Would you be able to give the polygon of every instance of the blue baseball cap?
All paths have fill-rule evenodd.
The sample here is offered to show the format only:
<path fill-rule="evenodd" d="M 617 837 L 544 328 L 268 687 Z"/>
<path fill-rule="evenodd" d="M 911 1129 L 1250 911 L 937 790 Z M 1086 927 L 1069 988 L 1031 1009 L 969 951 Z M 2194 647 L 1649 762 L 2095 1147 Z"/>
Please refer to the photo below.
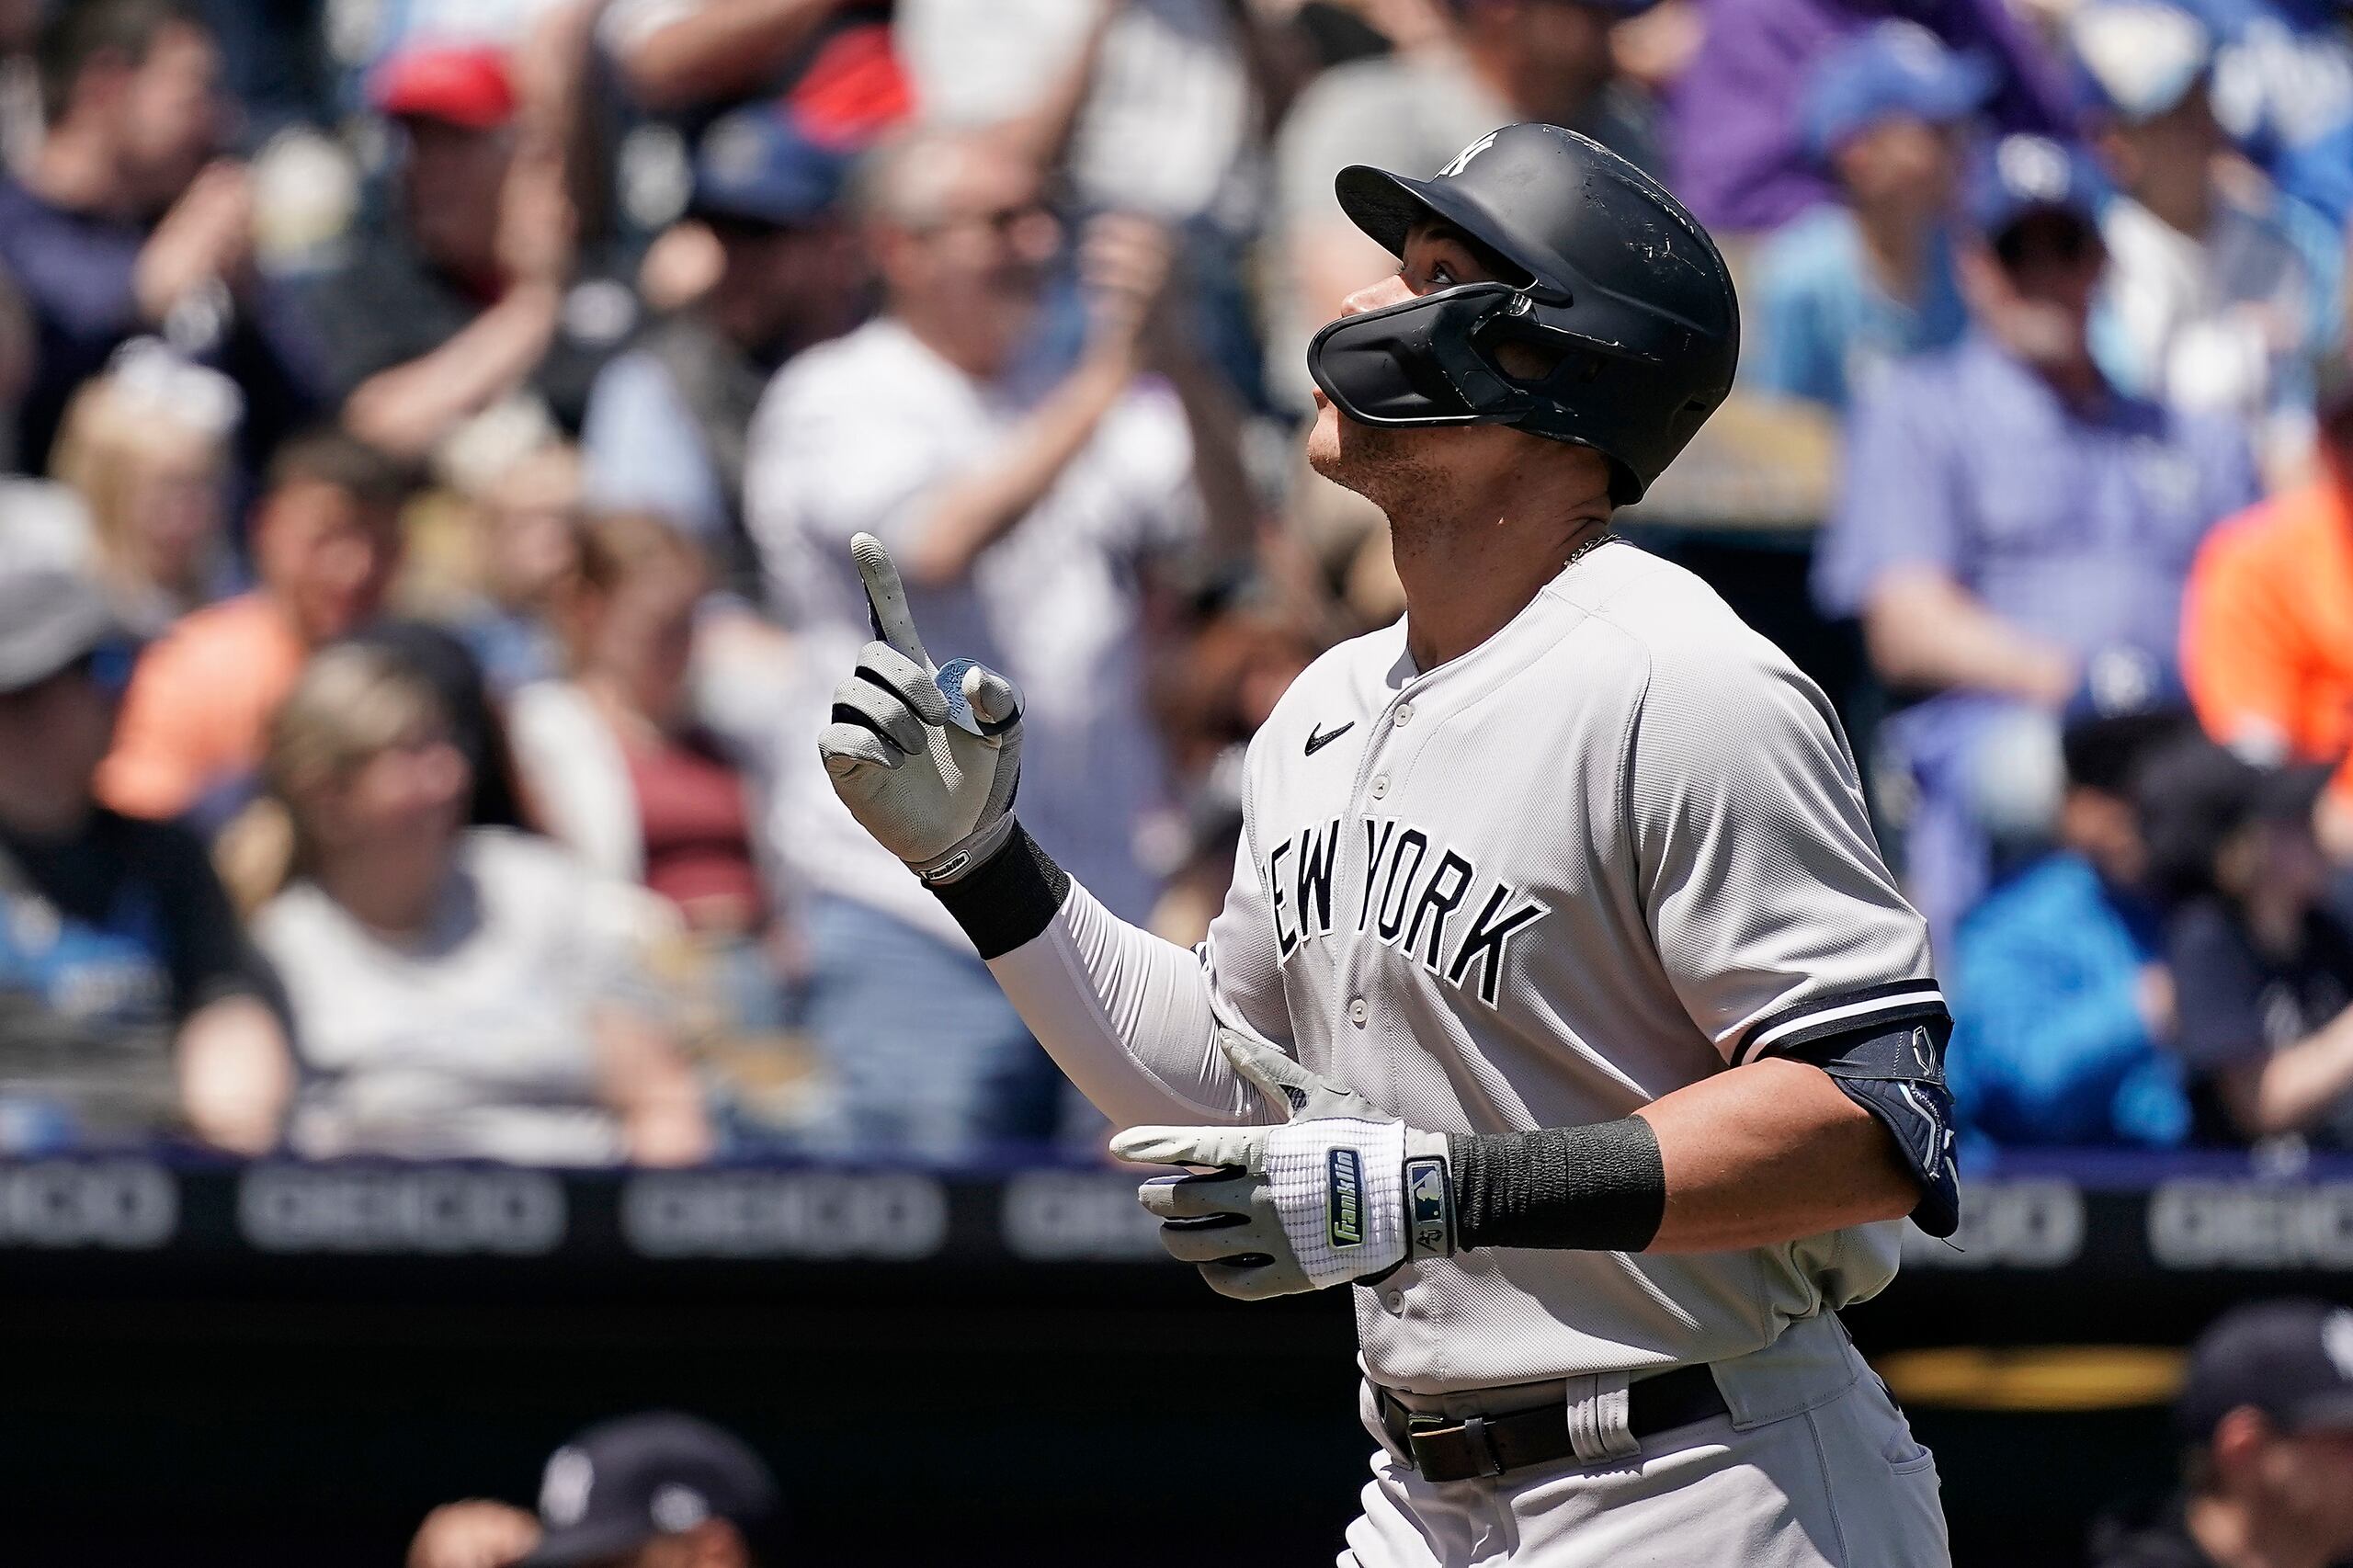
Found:
<path fill-rule="evenodd" d="M 1965 208 L 1970 220 L 1983 236 L 1995 240 L 2032 212 L 2047 210 L 2069 214 L 2096 228 L 2107 187 L 2094 163 L 2080 148 L 2042 136 L 2019 133 L 2002 137 L 1978 149 L 1965 183 Z"/>
<path fill-rule="evenodd" d="M 1940 126 L 1966 119 L 1982 108 L 1997 84 L 1996 73 L 1989 62 L 1972 54 L 1954 52 L 1925 28 L 1908 21 L 1883 21 L 1842 42 L 1824 56 L 1808 75 L 1802 97 L 1801 124 L 1809 148 L 1818 157 L 1827 157 L 1851 138 L 1890 119 L 1909 119 Z"/>
<path fill-rule="evenodd" d="M 2171 110 L 2207 80 L 2215 58 L 2215 42 L 2206 24 L 2191 12 L 2165 0 L 2091 0 L 2070 16 L 2066 30 L 2077 91 L 2087 113 L 2135 124 Z"/>
<path fill-rule="evenodd" d="M 785 112 L 766 105 L 734 110 L 718 119 L 705 131 L 696 147 L 690 210 L 699 216 L 785 228 L 801 226 L 830 211 L 841 194 L 849 164 L 847 156 L 811 139 Z"/>

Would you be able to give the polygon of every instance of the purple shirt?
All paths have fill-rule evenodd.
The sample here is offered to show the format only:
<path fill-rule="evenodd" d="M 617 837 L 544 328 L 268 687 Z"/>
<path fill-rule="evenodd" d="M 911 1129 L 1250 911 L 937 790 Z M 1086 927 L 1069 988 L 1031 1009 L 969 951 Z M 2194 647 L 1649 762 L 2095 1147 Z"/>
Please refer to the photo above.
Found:
<path fill-rule="evenodd" d="M 1804 144 L 1797 121 L 1807 76 L 1831 44 L 1890 17 L 1918 21 L 1956 51 L 1972 51 L 2000 67 L 2003 81 L 1988 110 L 2002 130 L 2067 135 L 2074 125 L 2065 77 L 1998 0 L 1702 0 L 1706 36 L 1669 97 L 1672 187 L 1704 224 L 1729 232 L 1768 230 L 1831 194 L 1831 178 Z"/>
<path fill-rule="evenodd" d="M 1893 366 L 1849 412 L 1842 498 L 1816 549 L 1814 590 L 1830 615 L 1857 615 L 1887 569 L 1912 563 L 1938 567 L 1998 616 L 2031 633 L 2086 655 L 2109 648 L 2135 649 L 2163 671 L 2175 663 L 2181 597 L 2191 561 L 2209 528 L 2256 500 L 2259 491 L 2243 427 L 2231 419 L 2179 414 L 2118 393 L 2090 410 L 2068 406 L 2039 376 L 1982 335 L 1972 334 L 1952 349 Z"/>

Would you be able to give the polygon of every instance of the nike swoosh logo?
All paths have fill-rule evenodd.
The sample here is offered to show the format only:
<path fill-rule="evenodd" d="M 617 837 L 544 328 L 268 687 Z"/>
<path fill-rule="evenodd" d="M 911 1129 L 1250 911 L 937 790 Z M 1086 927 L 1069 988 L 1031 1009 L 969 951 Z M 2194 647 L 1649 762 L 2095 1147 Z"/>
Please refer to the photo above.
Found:
<path fill-rule="evenodd" d="M 1320 733 L 1320 725 L 1313 729 L 1305 743 L 1304 755 L 1311 756 L 1354 728 L 1354 721 L 1328 733 Z"/>

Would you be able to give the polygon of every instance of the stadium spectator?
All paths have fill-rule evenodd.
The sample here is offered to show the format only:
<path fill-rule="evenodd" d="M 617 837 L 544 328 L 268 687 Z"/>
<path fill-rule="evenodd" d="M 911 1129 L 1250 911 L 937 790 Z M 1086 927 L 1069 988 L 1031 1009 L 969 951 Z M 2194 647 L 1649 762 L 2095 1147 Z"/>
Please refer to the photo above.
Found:
<path fill-rule="evenodd" d="M 1613 22 L 1642 6 L 1643 0 L 1436 0 L 1444 20 L 1429 38 L 1395 52 L 1334 67 L 1304 89 L 1276 136 L 1272 228 L 1276 256 L 1268 276 L 1267 379 L 1273 394 L 1303 409 L 1309 398 L 1303 350 L 1313 331 L 1334 317 L 1345 297 L 1394 268 L 1394 261 L 1346 218 L 1333 191 L 1339 169 L 1358 163 L 1427 176 L 1500 126 L 1521 121 L 1551 122 L 1586 133 L 1651 172 L 1661 169 L 1649 98 L 1616 74 L 1609 44 Z"/>
<path fill-rule="evenodd" d="M 100 591 L 67 574 L 0 574 L 0 1147 L 17 1154 L 82 1143 L 124 1142 L 184 1132 L 235 1152 L 256 1153 L 272 1147 L 291 1080 L 284 1036 L 263 1000 L 267 983 L 198 840 L 178 827 L 123 817 L 93 801 L 90 778 L 107 747 L 114 704 L 130 672 L 132 650 Z"/>
<path fill-rule="evenodd" d="M 1815 63 L 1838 40 L 1885 19 L 1893 8 L 1871 0 L 1712 0 L 1703 7 L 1705 35 L 1667 100 L 1672 157 L 1671 187 L 1720 240 L 1737 233 L 1769 231 L 1832 195 L 1828 170 L 1810 153 L 1802 129 L 1803 83 Z M 1997 86 L 1986 108 L 2005 132 L 2063 134 L 2075 125 L 2075 103 L 2065 78 L 2017 9 L 2003 0 L 1921 0 L 1899 9 L 1957 51 L 1983 59 L 1995 68 Z"/>
<path fill-rule="evenodd" d="M 1839 502 L 1814 563 L 1816 597 L 1828 613 L 1860 617 L 1871 665 L 1892 688 L 1925 699 L 1890 720 L 1881 733 L 1918 790 L 1904 838 L 1908 891 L 1940 942 L 1983 890 L 2004 841 L 2040 837 L 2057 803 L 2057 716 L 2140 707 L 2173 683 L 2183 583 L 2198 543 L 2214 522 L 2253 498 L 2256 482 L 2243 431 L 2234 421 L 2180 414 L 2122 393 L 2104 380 L 2090 353 L 2086 327 L 2103 260 L 2095 215 L 2096 174 L 2084 155 L 2040 138 L 2011 136 L 1988 148 L 1971 176 L 1968 200 L 1980 241 L 1960 253 L 1974 329 L 1951 349 L 1895 365 L 1853 409 Z"/>
<path fill-rule="evenodd" d="M 2094 344 L 2111 380 L 2129 392 L 2185 408 L 2233 412 L 2258 427 L 2267 468 L 2285 473 L 2300 470 L 2312 444 L 2312 367 L 2341 328 L 2342 239 L 2308 211 L 2242 179 L 2225 184 L 2217 163 L 2228 144 L 2211 109 L 2213 53 L 2207 28 L 2193 13 L 2161 0 L 2096 0 L 2071 16 L 2068 31 L 2080 71 L 2096 97 L 2097 149 L 2118 190 L 2102 210 L 2101 228 L 2110 259 Z"/>
<path fill-rule="evenodd" d="M 2184 1453 L 2177 1491 L 2153 1524 L 2136 1532 L 2111 1525 L 2101 1531 L 2093 1552 L 2096 1568 L 2325 1568 L 2353 1554 L 2353 1311 L 2314 1301 L 2292 1299 L 2246 1303 L 2231 1309 L 2208 1328 L 2190 1350 L 2187 1373 L 2175 1403 L 2172 1426 Z"/>
<path fill-rule="evenodd" d="M 2163 711 L 2094 719 L 2069 727 L 2062 740 L 2068 779 L 2056 826 L 2057 849 L 1997 887 L 1962 919 L 1948 974 L 1955 1023 L 1946 1068 L 1963 1128 L 2002 1145 L 2177 1145 L 2189 1134 L 2189 1115 L 2177 1062 L 2163 1047 L 2174 1022 L 2173 982 L 2165 961 L 2165 912 L 2150 883 L 2148 853 L 2130 790 L 2135 768 L 2156 748 L 2195 726 L 2186 714 Z"/>
<path fill-rule="evenodd" d="M 243 403 L 233 385 L 218 373 L 183 361 L 154 339 L 126 346 L 107 375 L 85 384 L 69 403 L 52 459 L 52 474 L 82 497 L 89 525 L 82 555 L 124 619 L 145 636 L 160 635 L 175 620 L 221 597 L 230 565 L 224 529 L 228 448 Z"/>
<path fill-rule="evenodd" d="M 2174 1044 L 2189 1074 L 2191 1103 L 2200 1141 L 2247 1143 L 2291 1137 L 2329 1148 L 2353 1147 L 2353 933 L 2328 904 L 2327 866 L 2313 837 L 2312 807 L 2324 774 L 2319 768 L 2266 769 L 2247 762 L 2200 735 L 2191 735 L 2151 756 L 2134 785 L 2155 880 L 2177 906 L 2168 925 L 2167 955 L 2177 995 Z"/>
<path fill-rule="evenodd" d="M 766 925 L 766 904 L 755 859 L 745 782 L 716 740 L 696 722 L 689 679 L 698 605 L 708 585 L 708 571 L 697 548 L 653 516 L 621 513 L 595 517 L 581 530 L 580 570 L 562 615 L 571 678 L 539 682 L 519 690 L 512 705 L 513 732 L 527 789 L 549 830 L 602 873 L 644 884 L 676 906 L 691 930 L 725 937 L 754 935 Z"/>
<path fill-rule="evenodd" d="M 244 164 L 216 156 L 225 119 L 215 84 L 220 62 L 210 33 L 177 0 L 90 0 L 51 9 L 39 50 L 47 131 L 30 162 L 0 181 L 0 264 L 23 293 L 39 328 L 35 379 L 17 414 L 15 446 L 19 463 L 44 465 L 74 388 L 104 369 L 115 349 L 132 336 L 161 332 L 181 351 L 231 376 L 245 397 L 240 456 L 247 472 L 316 410 L 324 383 L 319 347 L 290 294 L 255 267 L 254 196 Z"/>
<path fill-rule="evenodd" d="M 519 458 L 496 476 L 473 504 L 478 546 L 478 597 L 452 617 L 493 692 L 503 701 L 523 685 L 561 674 L 565 659 L 554 623 L 560 597 L 578 571 L 578 531 L 583 511 L 582 454 L 568 445 L 552 441 Z"/>
<path fill-rule="evenodd" d="M 2353 365 L 2339 356 L 2323 366 L 2318 398 L 2318 473 L 2309 483 L 2256 506 L 2216 530 L 2195 560 L 2185 604 L 2180 653 L 2186 686 L 2209 733 L 2257 761 L 2336 762 L 2353 756 Z M 2334 781 L 2319 815 L 2323 842 L 2336 861 L 2353 860 L 2353 760 Z"/>
<path fill-rule="evenodd" d="M 143 653 L 125 701 L 114 747 L 99 774 L 99 794 L 111 807 L 132 815 L 170 818 L 201 806 L 210 823 L 223 821 L 242 801 L 261 756 L 267 717 L 294 682 L 309 652 L 353 631 L 377 615 L 400 554 L 400 513 L 411 487 L 405 469 L 338 431 L 297 437 L 276 455 L 251 525 L 250 544 L 259 584 L 254 590 L 190 615 Z"/>
<path fill-rule="evenodd" d="M 640 107 L 693 126 L 737 103 L 762 98 L 788 101 L 826 142 L 860 146 L 909 112 L 911 96 L 891 44 L 892 0 L 611 0 L 601 15 L 598 32 L 623 85 Z"/>
<path fill-rule="evenodd" d="M 2336 8 L 2304 0 L 2198 0 L 2197 10 L 2216 38 L 2214 108 L 2222 126 L 2239 149 L 2265 171 L 2282 192 L 2316 214 L 2332 233 L 2342 233 L 2353 217 L 2353 47 Z"/>
<path fill-rule="evenodd" d="M 428 1515 L 410 1545 L 405 1568 L 748 1568 L 779 1561 L 781 1506 L 773 1473 L 753 1451 L 726 1431 L 692 1416 L 658 1411 L 604 1422 L 573 1437 L 551 1456 L 545 1469 L 538 1513 L 484 1499 L 444 1505 Z"/>
<path fill-rule="evenodd" d="M 278 815 L 285 834 L 276 878 L 253 857 L 246 900 L 264 896 L 253 930 L 286 990 L 303 1077 L 288 1133 L 296 1151 L 317 1158 L 358 1153 L 560 1165 L 692 1163 L 707 1154 L 710 1139 L 694 1074 L 665 1030 L 635 955 L 653 932 L 643 895 L 601 878 L 563 849 L 512 832 L 463 829 L 470 775 L 432 686 L 385 650 L 348 644 L 316 654 L 271 722 L 264 817 Z"/>
<path fill-rule="evenodd" d="M 1808 147 L 1836 173 L 1842 201 L 1821 205 L 1791 221 L 1768 240 L 1756 258 L 1755 323 L 1745 360 L 1759 389 L 1845 409 L 1858 381 L 1866 383 L 1897 358 L 1953 344 L 1968 324 L 1947 227 L 1964 128 L 1993 88 L 1992 73 L 1983 62 L 1954 54 L 1917 24 L 1890 20 L 1839 44 L 1807 78 L 1804 125 Z"/>
<path fill-rule="evenodd" d="M 714 234 L 725 260 L 707 294 L 654 324 L 631 350 L 603 368 L 592 390 L 583 432 L 586 500 L 600 510 L 652 510 L 702 542 L 728 585 L 756 600 L 758 564 L 741 516 L 745 443 L 758 399 L 777 369 L 794 354 L 852 326 L 863 301 L 865 273 L 853 236 L 834 212 L 847 163 L 842 154 L 816 145 L 783 114 L 765 106 L 739 109 L 713 123 L 698 146 L 689 215 Z"/>
<path fill-rule="evenodd" d="M 371 104 L 399 128 L 397 194 L 381 231 L 355 235 L 348 261 L 317 289 L 313 306 L 329 339 L 345 421 L 356 434 L 392 453 L 420 457 L 476 415 L 517 397 L 564 429 L 576 430 L 596 371 L 638 324 L 638 306 L 629 284 L 593 268 L 575 278 L 575 220 L 559 150 L 518 136 L 515 89 L 506 58 L 494 49 L 421 44 L 383 62 L 371 79 Z"/>
<path fill-rule="evenodd" d="M 777 606 L 813 649 L 808 668 L 846 669 L 868 634 L 867 610 L 847 548 L 857 531 L 878 533 L 902 562 L 916 614 L 947 648 L 1002 669 L 1023 686 L 1036 763 L 1023 782 L 1024 803 L 1052 819 L 1076 875 L 1131 920 L 1149 913 L 1155 881 L 1138 861 L 1134 835 L 1162 800 L 1164 765 L 1146 715 L 1142 589 L 1154 562 L 1196 543 L 1206 494 L 1194 481 L 1218 460 L 1224 430 L 1199 411 L 1203 379 L 1155 327 L 1169 256 L 1164 233 L 1141 220 L 1097 221 L 1081 256 L 1091 316 L 1086 352 L 1058 381 L 1026 371 L 1021 360 L 1058 241 L 1033 168 L 984 138 L 926 133 L 878 150 L 863 195 L 887 301 L 883 316 L 789 363 L 762 403 L 752 432 L 747 507 Z M 846 1084 L 853 1141 L 952 1157 L 988 1141 L 1050 1134 L 1062 1094 L 1054 1073 L 945 910 L 858 828 L 835 798 L 808 738 L 823 726 L 826 694 L 811 691 L 780 729 L 773 845 L 810 900 L 802 915 L 813 956 L 806 1023 Z M 1153 362 L 1175 370 L 1177 392 L 1138 377 Z M 1219 517 L 1224 538 L 1247 539 L 1249 521 Z"/>

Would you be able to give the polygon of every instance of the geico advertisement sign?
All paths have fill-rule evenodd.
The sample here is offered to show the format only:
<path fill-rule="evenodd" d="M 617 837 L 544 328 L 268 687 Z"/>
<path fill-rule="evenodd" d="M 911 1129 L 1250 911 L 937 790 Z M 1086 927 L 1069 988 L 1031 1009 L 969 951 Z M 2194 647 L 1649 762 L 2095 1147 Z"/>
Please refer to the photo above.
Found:
<path fill-rule="evenodd" d="M 138 1161 L 67 1162 L 56 1161 L 0 1168 L 0 1244 L 40 1248 L 97 1248 L 143 1251 L 163 1246 L 174 1237 L 178 1217 L 177 1189 L 170 1174 L 160 1166 Z"/>
<path fill-rule="evenodd" d="M 681 1172 L 642 1175 L 629 1181 L 621 1203 L 622 1235 L 632 1249 L 648 1257 L 783 1257 L 902 1261 L 928 1257 L 941 1250 L 949 1231 L 946 1190 L 937 1179 L 907 1172 Z"/>
<path fill-rule="evenodd" d="M 2052 1269 L 2073 1263 L 2082 1253 L 2086 1213 L 2081 1192 L 2070 1183 L 2053 1179 L 1964 1182 L 1960 1228 L 1948 1241 L 1933 1238 L 1907 1224 L 1902 1256 L 1904 1267 L 1955 1269 L 2009 1268 Z"/>
<path fill-rule="evenodd" d="M 2147 1243 L 2153 1258 L 2162 1267 L 2178 1268 L 2342 1269 L 2353 1267 L 2353 1184 L 2268 1185 L 2183 1180 L 2161 1184 L 2152 1195 L 2147 1212 Z"/>
<path fill-rule="evenodd" d="M 1039 1171 L 1020 1174 L 1008 1181 L 1002 1193 L 1001 1222 L 1005 1246 L 1014 1257 L 1026 1261 L 1165 1261 L 1165 1255 L 1158 1240 L 1159 1222 L 1137 1202 L 1137 1179 L 1126 1174 L 1064 1171 Z"/>
<path fill-rule="evenodd" d="M 542 1171 L 468 1168 L 357 1169 L 258 1166 L 246 1171 L 239 1184 L 237 1210 L 239 1229 L 251 1246 L 265 1252 L 477 1254 L 528 1256 L 550 1254 L 563 1244 L 566 1230 L 566 1202 L 560 1180 Z"/>

